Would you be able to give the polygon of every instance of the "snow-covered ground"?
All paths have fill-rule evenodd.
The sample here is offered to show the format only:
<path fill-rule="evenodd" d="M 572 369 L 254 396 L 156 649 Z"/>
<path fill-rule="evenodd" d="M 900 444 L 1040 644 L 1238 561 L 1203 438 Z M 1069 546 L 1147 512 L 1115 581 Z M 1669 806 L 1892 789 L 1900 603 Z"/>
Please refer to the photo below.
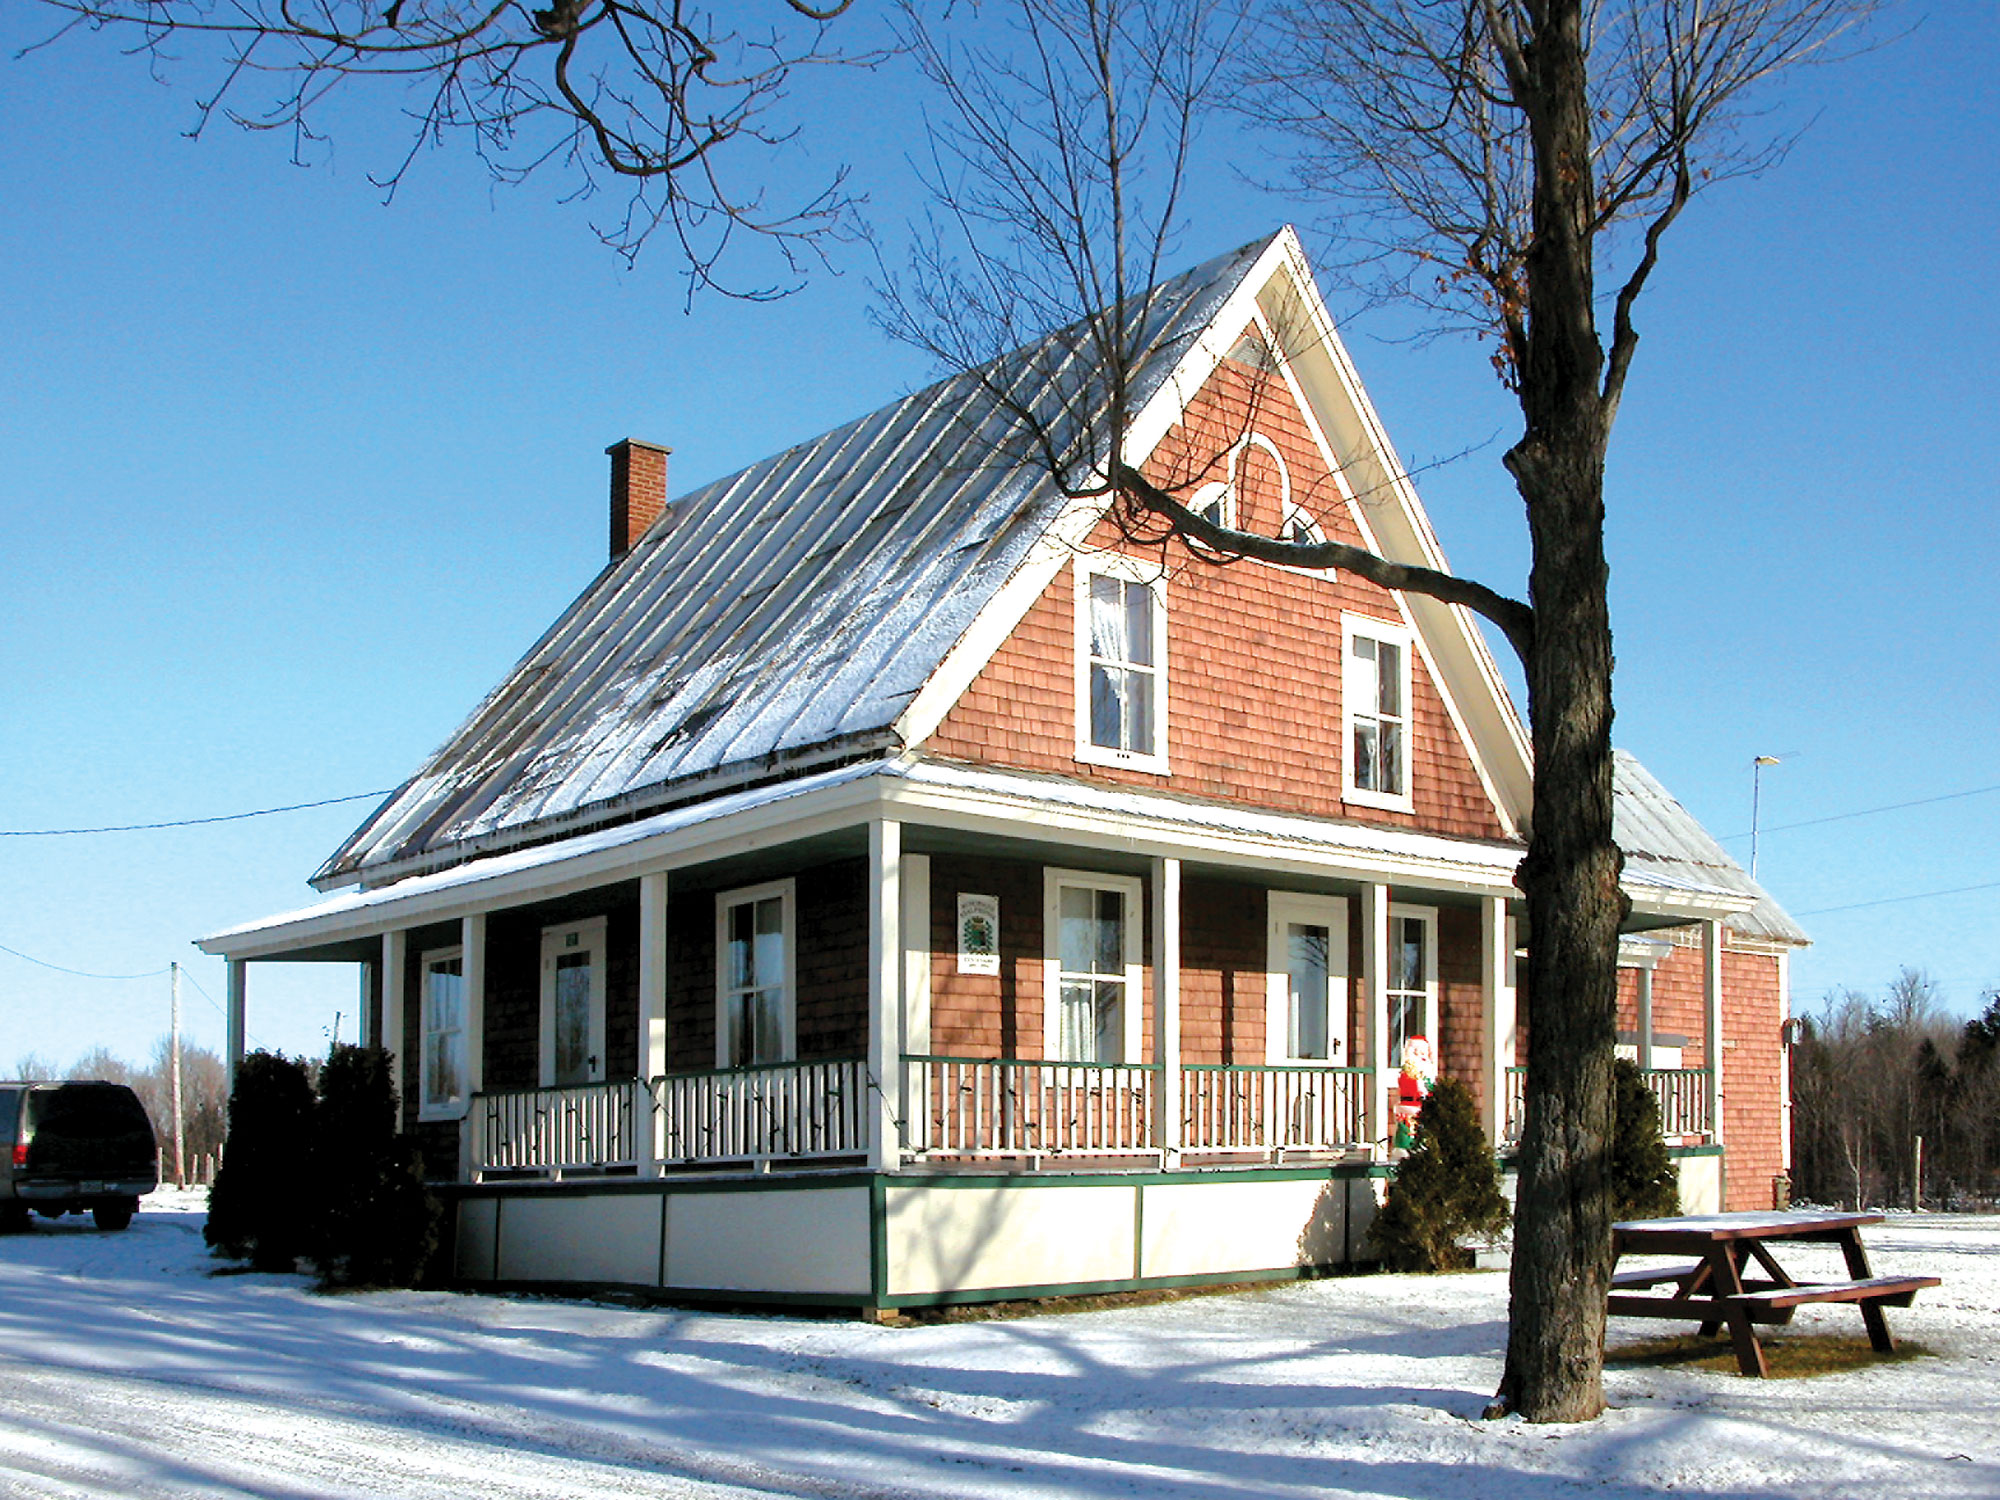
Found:
<path fill-rule="evenodd" d="M 0 1240 L 0 1494 L 33 1496 L 486 1497 L 679 1496 L 1436 1496 L 1482 1500 L 1527 1496 L 1943 1497 L 2000 1496 L 2000 1219 L 1900 1218 L 1868 1235 L 1878 1272 L 1929 1272 L 1945 1280 L 1890 1321 L 1928 1355 L 1808 1378 L 1761 1382 L 1685 1365 L 1614 1367 L 1607 1380 L 1614 1410 L 1593 1425 L 1556 1429 L 1476 1419 L 1498 1378 L 1506 1296 L 1503 1274 L 1345 1279 L 1154 1305 L 998 1322 L 907 1328 L 434 1293 L 315 1296 L 303 1278 L 215 1274 L 200 1241 L 200 1198 L 150 1202 L 128 1233 L 103 1236 L 74 1218 Z M 1801 1316 L 1806 1333 L 1859 1335 L 1853 1308 L 1814 1307 Z M 1614 1324 L 1614 1351 L 1658 1330 Z M 1814 1250 L 1789 1252 L 1808 1271 Z"/>

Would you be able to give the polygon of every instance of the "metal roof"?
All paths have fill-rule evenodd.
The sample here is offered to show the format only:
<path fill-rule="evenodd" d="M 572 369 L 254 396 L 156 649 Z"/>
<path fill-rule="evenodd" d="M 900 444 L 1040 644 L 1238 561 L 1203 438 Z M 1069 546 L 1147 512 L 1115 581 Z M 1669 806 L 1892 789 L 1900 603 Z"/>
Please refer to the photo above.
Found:
<path fill-rule="evenodd" d="M 661 521 L 623 558 L 608 566 L 443 747 L 354 832 L 313 878 L 321 888 L 414 871 L 470 854 L 589 828 L 728 780 L 790 772 L 892 747 L 895 720 L 1066 503 L 1042 466 L 1022 461 L 1027 426 L 973 374 L 952 378 L 673 501 Z M 1138 346 L 1152 350 L 1136 380 L 1139 403 L 1160 387 L 1275 235 L 1162 284 L 1143 304 Z M 1095 385 L 1073 337 L 1061 332 L 995 362 L 1020 402 L 1052 422 L 1075 424 Z"/>
<path fill-rule="evenodd" d="M 1765 941 L 1803 945 L 1811 939 L 1631 753 L 1614 749 L 1614 836 L 1625 855 L 1627 880 L 1657 884 L 1689 884 L 1757 897 L 1755 908 L 1727 919 L 1729 929 L 1742 936 Z"/>

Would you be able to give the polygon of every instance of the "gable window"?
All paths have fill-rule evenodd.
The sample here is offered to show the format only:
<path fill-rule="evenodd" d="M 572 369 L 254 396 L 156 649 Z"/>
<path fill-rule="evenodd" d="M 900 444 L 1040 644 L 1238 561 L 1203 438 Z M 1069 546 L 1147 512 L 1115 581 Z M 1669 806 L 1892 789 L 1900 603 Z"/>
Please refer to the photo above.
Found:
<path fill-rule="evenodd" d="M 1166 687 L 1166 616 L 1162 582 L 1141 564 L 1115 556 L 1079 558 L 1077 572 L 1077 759 L 1165 773 Z"/>
<path fill-rule="evenodd" d="M 1045 871 L 1044 1055 L 1051 1060 L 1092 1063 L 1136 1062 L 1141 1060 L 1141 883 L 1137 878 L 1052 869 Z"/>
<path fill-rule="evenodd" d="M 543 1086 L 566 1086 L 601 1081 L 605 1076 L 605 918 L 600 918 L 544 929 L 541 954 L 540 1079 Z"/>
<path fill-rule="evenodd" d="M 466 1107 L 467 1047 L 467 1011 L 462 948 L 430 950 L 421 955 L 419 1118 L 442 1119 L 462 1115 Z"/>
<path fill-rule="evenodd" d="M 1344 665 L 1343 677 L 1344 800 L 1373 806 L 1411 810 L 1409 721 L 1411 635 L 1404 627 L 1349 614 L 1343 617 Z"/>
<path fill-rule="evenodd" d="M 720 894 L 717 899 L 717 1067 L 747 1067 L 792 1060 L 796 1055 L 795 978 L 795 883 L 788 881 Z"/>
<path fill-rule="evenodd" d="M 1267 960 L 1268 986 L 1266 1037 L 1267 1062 L 1340 1064 L 1347 1044 L 1347 903 L 1337 898 L 1273 892 L 1268 897 Z"/>
<path fill-rule="evenodd" d="M 1400 1067 L 1405 1043 L 1418 1036 L 1430 1042 L 1434 1059 L 1437 1053 L 1436 910 L 1429 908 L 1391 905 L 1389 913 L 1389 969 L 1387 991 L 1389 1058 L 1391 1068 Z"/>

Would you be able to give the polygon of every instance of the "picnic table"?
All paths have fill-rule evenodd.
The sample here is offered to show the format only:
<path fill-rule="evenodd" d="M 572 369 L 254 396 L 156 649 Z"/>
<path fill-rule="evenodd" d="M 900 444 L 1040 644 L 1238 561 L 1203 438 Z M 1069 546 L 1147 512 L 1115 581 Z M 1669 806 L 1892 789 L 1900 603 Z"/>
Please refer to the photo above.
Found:
<path fill-rule="evenodd" d="M 1609 1314 L 1695 1322 L 1706 1336 L 1728 1327 L 1742 1374 L 1760 1376 L 1769 1373 L 1756 1326 L 1789 1324 L 1798 1306 L 1816 1302 L 1852 1302 L 1859 1306 L 1873 1349 L 1887 1353 L 1895 1349 L 1883 1308 L 1909 1306 L 1918 1290 L 1940 1284 L 1933 1276 L 1873 1276 L 1860 1235 L 1862 1227 L 1883 1222 L 1882 1214 L 1827 1212 L 1751 1212 L 1619 1222 L 1613 1226 L 1613 1273 L 1608 1304 Z M 1800 1284 L 1778 1263 L 1773 1247 L 1796 1243 L 1832 1243 L 1841 1247 L 1849 1280 Z M 1654 1255 L 1695 1256 L 1694 1260 L 1664 1267 L 1616 1268 L 1623 1257 Z M 1666 1294 L 1637 1292 L 1658 1286 L 1670 1288 Z"/>

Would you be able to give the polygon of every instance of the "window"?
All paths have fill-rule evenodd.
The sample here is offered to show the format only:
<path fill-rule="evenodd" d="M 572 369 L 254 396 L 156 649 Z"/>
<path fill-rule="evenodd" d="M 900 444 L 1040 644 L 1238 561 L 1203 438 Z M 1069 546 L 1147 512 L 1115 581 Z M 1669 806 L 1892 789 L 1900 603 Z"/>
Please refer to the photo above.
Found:
<path fill-rule="evenodd" d="M 1137 878 L 1050 869 L 1045 872 L 1044 1056 L 1052 1060 L 1095 1063 L 1141 1062 L 1141 883 Z"/>
<path fill-rule="evenodd" d="M 1344 899 L 1274 892 L 1268 896 L 1266 1053 L 1268 1063 L 1343 1063 L 1347 1047 L 1347 913 Z"/>
<path fill-rule="evenodd" d="M 1077 759 L 1165 773 L 1166 685 L 1166 617 L 1162 584 L 1155 570 L 1119 556 L 1079 558 L 1077 573 Z"/>
<path fill-rule="evenodd" d="M 1349 615 L 1344 617 L 1345 667 L 1343 676 L 1345 737 L 1344 796 L 1346 801 L 1407 811 L 1411 809 L 1408 718 L 1411 634 L 1400 626 Z"/>
<path fill-rule="evenodd" d="M 541 950 L 540 1079 L 543 1086 L 566 1086 L 601 1081 L 605 1076 L 605 919 L 601 917 L 544 929 Z"/>
<path fill-rule="evenodd" d="M 789 880 L 765 886 L 725 893 L 717 897 L 717 1067 L 747 1067 L 792 1060 L 796 1054 L 794 974 L 795 884 Z"/>
<path fill-rule="evenodd" d="M 1437 1054 L 1436 910 L 1392 905 L 1389 911 L 1389 967 L 1387 991 L 1389 1062 L 1392 1070 L 1401 1066 L 1404 1043 L 1419 1036 L 1431 1043 L 1433 1059 Z"/>
<path fill-rule="evenodd" d="M 426 951 L 421 957 L 420 1024 L 420 1119 L 452 1118 L 463 1114 L 466 1107 L 465 1081 L 467 1074 L 467 1011 L 462 948 Z"/>

